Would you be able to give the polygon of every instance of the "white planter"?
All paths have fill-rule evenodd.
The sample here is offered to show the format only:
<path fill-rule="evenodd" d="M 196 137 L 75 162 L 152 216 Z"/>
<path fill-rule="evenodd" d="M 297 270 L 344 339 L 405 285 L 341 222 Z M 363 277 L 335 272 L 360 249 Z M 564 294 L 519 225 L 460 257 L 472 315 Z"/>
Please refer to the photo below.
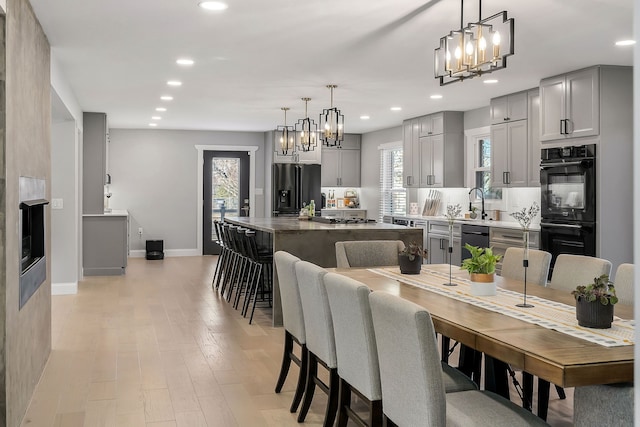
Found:
<path fill-rule="evenodd" d="M 493 279 L 493 274 L 489 275 L 485 275 L 471 274 L 471 294 L 475 296 L 492 296 L 496 295 L 496 285 Z M 481 280 L 476 281 L 476 278 Z"/>

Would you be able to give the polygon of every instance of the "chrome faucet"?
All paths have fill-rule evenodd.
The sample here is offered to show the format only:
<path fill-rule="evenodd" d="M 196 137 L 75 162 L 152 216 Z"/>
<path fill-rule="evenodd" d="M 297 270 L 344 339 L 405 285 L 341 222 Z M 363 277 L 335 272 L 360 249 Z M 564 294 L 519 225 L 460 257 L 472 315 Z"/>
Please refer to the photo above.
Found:
<path fill-rule="evenodd" d="M 479 187 L 473 187 L 469 192 L 469 208 L 470 212 L 472 210 L 472 206 L 471 195 L 474 190 L 477 191 L 475 192 L 480 191 L 481 197 L 481 219 L 484 220 L 487 216 L 486 212 L 485 211 L 485 197 L 483 189 Z"/>

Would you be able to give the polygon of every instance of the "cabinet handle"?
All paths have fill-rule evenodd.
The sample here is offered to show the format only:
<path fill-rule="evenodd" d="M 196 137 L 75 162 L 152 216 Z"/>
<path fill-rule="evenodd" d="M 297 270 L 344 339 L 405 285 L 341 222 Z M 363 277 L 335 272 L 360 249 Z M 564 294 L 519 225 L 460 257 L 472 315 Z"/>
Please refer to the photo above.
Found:
<path fill-rule="evenodd" d="M 561 126 L 560 133 L 563 135 L 567 135 L 568 133 L 567 128 L 567 124 L 568 120 L 566 119 L 562 119 L 561 122 Z"/>
<path fill-rule="evenodd" d="M 439 242 L 439 249 L 444 249 L 444 239 L 441 238 Z"/>
<path fill-rule="evenodd" d="M 509 177 L 510 172 L 506 171 L 504 172 L 503 173 L 503 180 L 502 178 L 503 184 L 510 184 L 510 175 Z"/>
<path fill-rule="evenodd" d="M 568 135 L 572 133 L 573 131 L 573 129 L 570 130 L 569 127 L 570 123 L 570 119 L 565 119 L 565 134 Z"/>
<path fill-rule="evenodd" d="M 509 117 L 505 117 L 504 120 L 504 121 L 508 121 L 511 119 Z"/>

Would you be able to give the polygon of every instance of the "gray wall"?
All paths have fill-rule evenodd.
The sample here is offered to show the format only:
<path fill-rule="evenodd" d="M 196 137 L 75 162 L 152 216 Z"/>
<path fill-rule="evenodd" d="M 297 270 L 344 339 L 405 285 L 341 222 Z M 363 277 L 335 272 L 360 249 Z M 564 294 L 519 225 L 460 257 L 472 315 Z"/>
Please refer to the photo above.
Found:
<path fill-rule="evenodd" d="M 260 132 L 236 132 L 110 129 L 109 172 L 112 177 L 110 208 L 115 209 L 127 209 L 130 214 L 130 250 L 143 250 L 146 239 L 164 239 L 164 250 L 195 250 L 197 246 L 197 204 L 202 190 L 196 188 L 198 170 L 196 145 L 210 145 L 213 151 L 217 145 L 236 146 L 260 146 L 256 154 L 256 188 L 262 188 L 265 171 L 264 134 Z M 264 216 L 264 196 L 256 195 L 255 216 Z M 144 234 L 141 238 L 138 234 L 138 227 L 143 227 Z"/>
<path fill-rule="evenodd" d="M 0 255 L 4 269 L 1 276 L 4 283 L 0 286 L 3 303 L 0 307 L 0 333 L 6 334 L 0 341 L 3 345 L 0 370 L 0 424 L 12 427 L 19 426 L 51 350 L 51 278 L 50 261 L 47 262 L 47 278 L 22 309 L 18 310 L 20 243 L 18 224 L 19 176 L 27 176 L 46 180 L 46 198 L 50 200 L 51 138 L 50 46 L 27 0 L 9 0 L 7 4 L 6 27 L 6 62 L 6 100 L 0 100 L 0 106 L 6 113 L 6 123 L 4 151 L 5 155 L 0 166 L 0 185 L 4 186 L 5 199 L 0 199 L 1 209 L 4 213 L 5 221 L 2 228 L 3 251 Z M 46 208 L 46 255 L 51 254 L 50 224 L 50 208 Z"/>
<path fill-rule="evenodd" d="M 63 209 L 51 209 L 51 258 L 52 288 L 61 287 L 77 287 L 78 275 L 78 192 L 78 148 L 76 139 L 77 135 L 75 121 L 59 121 L 52 123 L 52 150 L 51 161 L 52 165 L 51 188 L 51 198 L 63 199 Z"/>
<path fill-rule="evenodd" d="M 473 129 L 490 125 L 490 117 L 489 106 L 467 111 L 464 112 L 464 130 Z"/>
<path fill-rule="evenodd" d="M 379 208 L 380 202 L 380 153 L 378 148 L 380 144 L 399 141 L 402 141 L 402 126 L 398 126 L 377 131 L 363 134 L 361 142 L 361 186 L 360 203 L 363 208 L 367 209 L 367 217 L 378 220 L 380 212 Z"/>

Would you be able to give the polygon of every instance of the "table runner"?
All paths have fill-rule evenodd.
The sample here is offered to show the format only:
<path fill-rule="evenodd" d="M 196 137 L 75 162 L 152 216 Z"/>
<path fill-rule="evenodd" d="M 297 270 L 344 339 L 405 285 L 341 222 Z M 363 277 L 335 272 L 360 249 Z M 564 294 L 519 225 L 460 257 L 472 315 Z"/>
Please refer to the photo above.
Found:
<path fill-rule="evenodd" d="M 634 322 L 615 317 L 611 329 L 593 329 L 579 326 L 576 319 L 575 307 L 561 303 L 534 296 L 527 296 L 527 301 L 534 305 L 534 308 L 519 308 L 515 304 L 522 303 L 523 297 L 522 293 L 504 289 L 497 287 L 497 296 L 472 296 L 470 290 L 471 280 L 453 276 L 451 280 L 459 286 L 444 286 L 443 282 L 449 282 L 449 275 L 423 267 L 422 271 L 430 274 L 412 275 L 401 274 L 398 267 L 372 268 L 368 271 L 442 295 L 534 324 L 607 347 L 633 345 L 634 329 Z"/>

